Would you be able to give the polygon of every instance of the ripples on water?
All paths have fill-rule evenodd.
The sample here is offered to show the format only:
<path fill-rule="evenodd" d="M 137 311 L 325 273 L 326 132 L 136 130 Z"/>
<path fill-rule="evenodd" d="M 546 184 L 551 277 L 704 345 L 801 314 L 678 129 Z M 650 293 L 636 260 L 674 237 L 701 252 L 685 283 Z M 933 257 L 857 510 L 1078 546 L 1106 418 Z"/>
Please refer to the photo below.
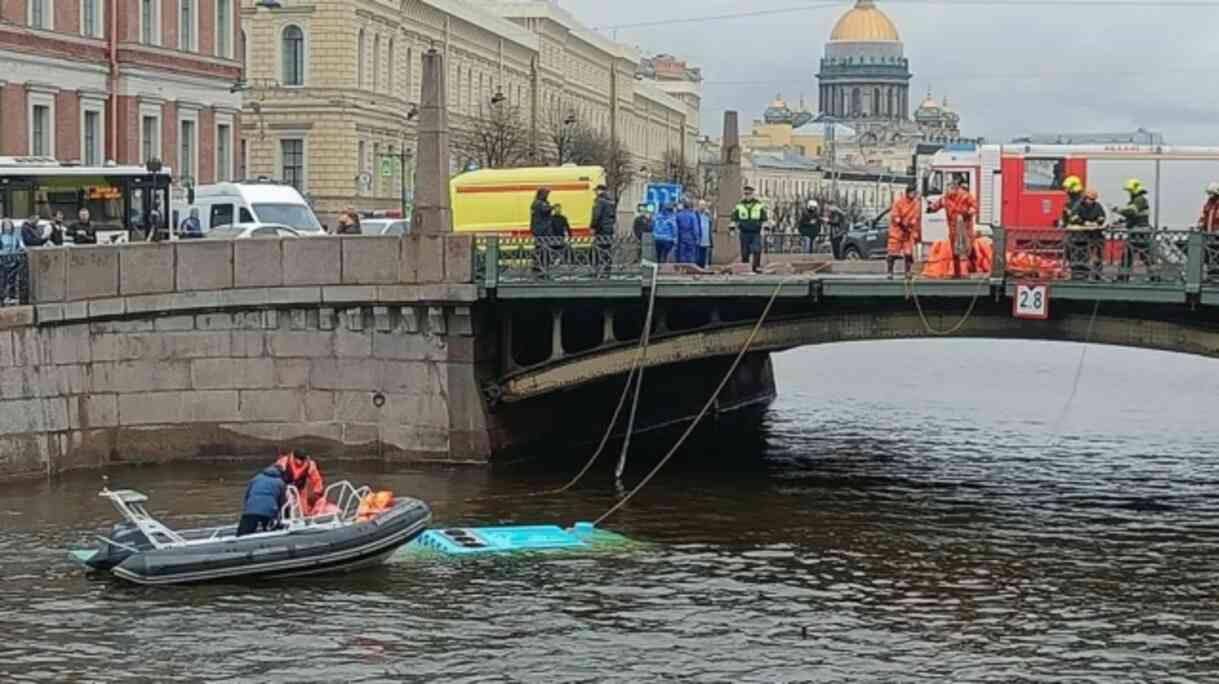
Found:
<path fill-rule="evenodd" d="M 1217 440 L 1211 436 L 1219 363 L 1185 357 L 1092 347 L 1077 400 L 1062 417 L 1081 348 L 1050 343 L 908 342 L 836 346 L 792 352 L 776 359 L 781 395 L 759 435 L 741 439 L 736 457 L 676 462 L 609 525 L 649 545 L 606 553 L 445 561 L 398 557 L 386 568 L 348 576 L 269 584 L 143 590 L 85 578 L 63 559 L 63 549 L 112 513 L 96 496 L 97 474 L 73 476 L 44 486 L 0 489 L 1 675 L 4 680 L 299 681 L 647 681 L 666 678 L 702 681 L 1216 681 L 1219 626 L 1219 525 Z M 570 472 L 413 469 L 390 471 L 335 465 L 328 474 L 374 481 L 433 500 L 439 522 L 566 522 L 594 517 L 616 499 L 603 469 L 577 494 L 551 499 L 483 498 L 553 486 Z M 251 466 L 117 470 L 123 484 L 147 490 L 177 525 L 200 525 L 230 516 Z M 628 475 L 638 478 L 646 464 L 638 458 Z"/>

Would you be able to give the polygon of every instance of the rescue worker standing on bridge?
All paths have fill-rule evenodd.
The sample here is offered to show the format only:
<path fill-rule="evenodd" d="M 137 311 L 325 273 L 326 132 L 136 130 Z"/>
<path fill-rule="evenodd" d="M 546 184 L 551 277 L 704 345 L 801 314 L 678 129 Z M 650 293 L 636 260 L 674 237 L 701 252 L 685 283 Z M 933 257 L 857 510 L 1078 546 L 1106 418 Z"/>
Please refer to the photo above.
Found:
<path fill-rule="evenodd" d="M 1069 176 L 1064 180 L 1062 188 L 1067 192 L 1067 201 L 1059 222 L 1059 227 L 1065 228 L 1075 224 L 1076 213 L 1084 197 L 1084 185 L 1080 178 L 1076 176 Z"/>
<path fill-rule="evenodd" d="M 1213 273 L 1212 269 L 1215 265 L 1211 256 L 1213 250 L 1219 249 L 1219 182 L 1212 182 L 1207 189 L 1207 200 L 1203 207 L 1198 228 L 1208 236 L 1204 238 L 1205 249 L 1203 253 L 1204 262 L 1208 279 Z"/>
<path fill-rule="evenodd" d="M 1082 197 L 1081 201 L 1069 215 L 1066 230 L 1067 255 L 1073 280 L 1099 279 L 1103 265 L 1104 235 L 1103 230 L 1106 219 L 1105 211 L 1098 202 L 1098 193 L 1094 190 L 1088 190 Z"/>
<path fill-rule="evenodd" d="M 921 208 L 917 194 L 917 186 L 913 183 L 907 186 L 904 194 L 895 199 L 890 211 L 890 223 L 887 247 L 887 256 L 888 278 L 893 279 L 895 264 L 899 258 L 904 260 L 906 279 L 912 278 L 914 245 L 921 232 Z"/>
<path fill-rule="evenodd" d="M 1126 182 L 1125 189 L 1130 197 L 1126 207 L 1116 210 L 1122 217 L 1128 232 L 1125 251 L 1123 255 L 1121 280 L 1129 280 L 1133 268 L 1136 254 L 1141 262 L 1146 266 L 1153 282 L 1159 278 L 1152 273 L 1152 228 L 1150 218 L 1150 207 L 1147 198 L 1147 191 L 1140 180 L 1132 178 Z"/>
<path fill-rule="evenodd" d="M 767 211 L 763 203 L 754 196 L 754 188 L 746 185 L 743 190 L 743 198 L 733 211 L 731 229 L 739 233 L 739 238 L 742 263 L 752 263 L 752 269 L 754 273 L 761 273 L 762 241 L 762 232 L 764 224 L 768 221 Z"/>
<path fill-rule="evenodd" d="M 1202 213 L 1198 224 L 1201 231 L 1212 234 L 1219 233 L 1219 182 L 1212 182 L 1207 188 L 1207 199 L 1202 209 Z"/>
<path fill-rule="evenodd" d="M 942 210 L 946 211 L 950 244 L 953 256 L 953 278 L 961 278 L 960 259 L 968 259 L 971 273 L 977 270 L 976 256 L 974 245 L 976 237 L 974 223 L 977 212 L 977 202 L 970 192 L 968 175 L 963 174 L 956 177 L 948 193 L 927 208 L 928 213 L 934 213 Z"/>

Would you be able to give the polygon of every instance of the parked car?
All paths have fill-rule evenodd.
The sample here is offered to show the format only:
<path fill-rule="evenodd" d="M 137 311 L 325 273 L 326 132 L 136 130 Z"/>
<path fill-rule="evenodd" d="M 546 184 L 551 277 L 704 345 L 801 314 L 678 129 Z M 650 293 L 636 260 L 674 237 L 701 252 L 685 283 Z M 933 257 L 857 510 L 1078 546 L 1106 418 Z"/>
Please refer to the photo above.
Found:
<path fill-rule="evenodd" d="M 301 232 L 291 227 L 280 224 L 252 223 L 228 225 L 214 228 L 205 234 L 205 239 L 239 239 L 262 238 L 293 238 L 302 236 Z M 311 231 L 305 235 L 311 236 L 317 234 Z"/>
<path fill-rule="evenodd" d="M 843 242 L 843 255 L 845 259 L 852 260 L 884 258 L 887 253 L 887 246 L 889 227 L 889 210 L 886 209 L 874 218 L 854 225 L 850 228 Z"/>
<path fill-rule="evenodd" d="M 361 227 L 363 235 L 389 235 L 402 236 L 410 233 L 410 220 L 387 218 L 371 218 L 361 220 Z"/>

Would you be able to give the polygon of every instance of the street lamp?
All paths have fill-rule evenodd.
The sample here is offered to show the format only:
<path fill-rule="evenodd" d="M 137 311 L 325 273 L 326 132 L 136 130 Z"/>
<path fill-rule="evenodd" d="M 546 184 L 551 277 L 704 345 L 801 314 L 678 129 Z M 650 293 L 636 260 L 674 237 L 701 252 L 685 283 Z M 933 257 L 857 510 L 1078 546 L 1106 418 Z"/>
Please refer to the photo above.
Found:
<path fill-rule="evenodd" d="M 408 164 L 413 158 L 413 151 L 403 143 L 401 149 L 395 153 L 392 144 L 389 148 L 388 152 L 381 155 L 382 161 L 386 159 L 392 159 L 397 160 L 400 179 L 400 203 L 402 218 L 408 220 L 408 199 L 407 182 Z"/>

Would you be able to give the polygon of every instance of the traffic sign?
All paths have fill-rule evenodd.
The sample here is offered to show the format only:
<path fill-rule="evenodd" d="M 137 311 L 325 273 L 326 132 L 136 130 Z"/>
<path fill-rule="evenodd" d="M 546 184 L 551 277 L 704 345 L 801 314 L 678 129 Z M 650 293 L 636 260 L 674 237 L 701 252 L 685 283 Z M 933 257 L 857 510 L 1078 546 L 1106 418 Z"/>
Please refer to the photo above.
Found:
<path fill-rule="evenodd" d="M 1045 320 L 1049 318 L 1049 287 L 1046 283 L 1032 282 L 1017 282 L 1016 293 L 1013 304 L 1013 315 L 1018 318 L 1037 320 Z"/>
<path fill-rule="evenodd" d="M 682 199 L 684 192 L 683 186 L 679 184 L 669 183 L 650 183 L 646 185 L 645 194 L 645 203 L 653 207 L 658 210 L 669 204 L 675 204 Z"/>

